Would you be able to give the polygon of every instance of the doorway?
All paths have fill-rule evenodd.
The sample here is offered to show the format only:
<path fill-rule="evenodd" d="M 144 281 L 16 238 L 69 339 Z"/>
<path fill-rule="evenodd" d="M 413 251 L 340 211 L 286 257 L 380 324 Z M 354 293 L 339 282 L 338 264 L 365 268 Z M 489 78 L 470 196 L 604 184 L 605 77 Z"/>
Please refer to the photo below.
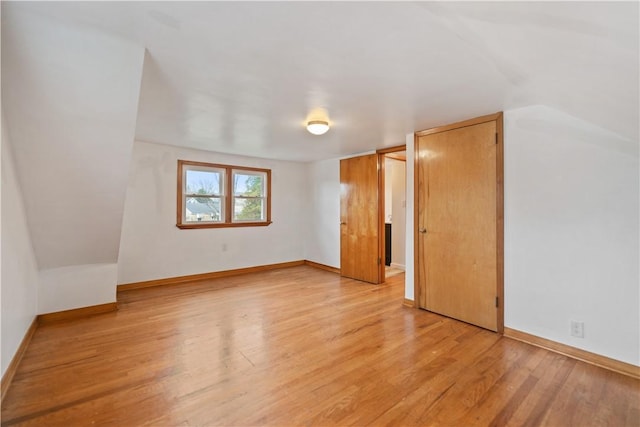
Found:
<path fill-rule="evenodd" d="M 395 275 L 404 273 L 404 259 L 406 220 L 406 146 L 402 145 L 380 150 L 373 154 L 342 159 L 340 165 L 341 200 L 340 205 L 340 268 L 342 276 L 376 284 L 385 282 L 386 275 L 385 254 L 390 253 L 389 267 L 396 268 L 389 273 Z M 394 198 L 390 199 L 389 222 L 393 228 L 393 221 L 397 224 L 396 238 L 391 231 L 388 239 L 385 239 L 385 187 L 387 180 L 392 187 L 394 183 L 400 188 L 395 199 L 397 213 L 393 214 Z M 402 162 L 402 166 L 394 165 L 389 168 L 389 178 L 385 178 L 385 155 L 392 161 Z M 384 250 L 387 240 L 391 244 L 389 252 Z M 393 261 L 394 245 L 396 261 Z"/>
<path fill-rule="evenodd" d="M 381 171 L 379 186 L 379 227 L 381 239 L 380 254 L 383 261 L 382 282 L 391 277 L 399 275 L 404 273 L 406 264 L 405 250 L 406 244 L 406 145 L 400 145 L 377 151 Z"/>
<path fill-rule="evenodd" d="M 384 247 L 385 279 L 404 273 L 406 264 L 405 254 L 406 238 L 406 150 L 384 154 L 384 225 L 385 229 L 384 238 Z"/>

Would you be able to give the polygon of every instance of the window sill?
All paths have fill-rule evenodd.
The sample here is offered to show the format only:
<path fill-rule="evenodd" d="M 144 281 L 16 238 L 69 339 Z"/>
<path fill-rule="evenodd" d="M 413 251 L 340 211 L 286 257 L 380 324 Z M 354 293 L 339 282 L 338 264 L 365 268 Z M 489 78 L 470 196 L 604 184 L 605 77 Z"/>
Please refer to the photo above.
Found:
<path fill-rule="evenodd" d="M 192 229 L 215 228 L 223 228 L 246 227 L 253 227 L 266 226 L 270 225 L 273 221 L 269 221 L 265 222 L 249 222 L 227 223 L 216 223 L 182 224 L 176 224 L 176 227 L 182 229 Z"/>

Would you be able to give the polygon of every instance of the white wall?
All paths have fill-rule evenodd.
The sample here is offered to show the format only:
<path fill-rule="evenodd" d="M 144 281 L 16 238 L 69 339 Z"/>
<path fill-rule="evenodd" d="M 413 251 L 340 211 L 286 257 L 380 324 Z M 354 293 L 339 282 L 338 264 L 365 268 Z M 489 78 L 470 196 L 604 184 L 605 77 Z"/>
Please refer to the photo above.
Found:
<path fill-rule="evenodd" d="M 308 192 L 309 198 L 308 211 L 310 223 L 307 229 L 305 249 L 305 259 L 338 268 L 340 267 L 340 159 L 331 159 L 308 164 Z"/>
<path fill-rule="evenodd" d="M 38 267 L 43 270 L 40 275 L 38 308 L 41 313 L 75 308 L 115 301 L 116 278 L 114 272 L 117 259 L 129 167 L 129 161 L 134 138 L 145 49 L 142 45 L 84 26 L 52 19 L 22 10 L 13 10 L 3 29 L 2 103 L 11 131 L 16 171 L 24 197 L 24 210 Z"/>
<path fill-rule="evenodd" d="M 405 141 L 406 147 L 406 226 L 405 253 L 405 298 L 414 301 L 414 205 L 415 201 L 414 186 L 415 152 L 414 133 L 406 135 Z"/>
<path fill-rule="evenodd" d="M 3 375 L 37 313 L 37 304 L 38 298 L 37 291 L 38 279 L 37 266 L 27 223 L 21 190 L 17 180 L 8 131 L 2 116 L 2 133 L 0 153 L 1 157 L 1 228 L 2 232 L 1 247 L 1 262 L 2 266 L 0 283 L 1 305 L 1 348 L 0 357 L 1 373 Z"/>
<path fill-rule="evenodd" d="M 116 302 L 117 264 L 113 263 L 79 265 L 40 270 L 39 287 L 38 313 L 42 314 L 109 303 Z"/>
<path fill-rule="evenodd" d="M 505 112 L 505 326 L 640 366 L 640 302 L 638 205 L 639 189 L 638 144 L 555 110 L 540 105 Z M 413 202 L 413 135 L 407 135 L 407 200 Z M 585 325 L 585 338 L 570 337 L 570 320 L 582 321 Z M 413 272 L 407 271 L 405 298 L 413 299 Z M 413 208 L 408 206 L 407 235 L 413 236 Z M 407 241 L 407 265 L 413 267 L 413 245 Z"/>
<path fill-rule="evenodd" d="M 537 106 L 505 112 L 505 326 L 640 366 L 640 324 L 638 244 L 639 192 L 638 143 L 629 141 L 565 114 L 542 106 Z M 585 338 L 570 337 L 571 319 L 585 322 Z"/>
<path fill-rule="evenodd" d="M 392 160 L 390 172 L 387 176 L 392 184 L 392 204 L 391 208 L 392 212 L 392 255 L 391 266 L 404 269 L 405 267 L 405 246 L 406 212 L 405 203 L 406 205 L 406 166 L 404 161 Z"/>
<path fill-rule="evenodd" d="M 392 223 L 393 217 L 393 192 L 392 171 L 395 160 L 385 157 L 384 159 L 385 165 L 384 164 L 385 181 L 384 179 L 385 187 L 385 198 L 384 215 L 384 219 L 385 223 Z"/>
<path fill-rule="evenodd" d="M 134 145 L 126 199 L 118 264 L 118 283 L 128 283 L 292 261 L 304 259 L 304 245 L 307 223 L 309 192 L 307 181 L 306 164 L 215 153 L 137 141 Z M 176 227 L 176 187 L 178 159 L 265 168 L 272 169 L 272 224 L 264 227 L 251 227 L 181 230 Z"/>

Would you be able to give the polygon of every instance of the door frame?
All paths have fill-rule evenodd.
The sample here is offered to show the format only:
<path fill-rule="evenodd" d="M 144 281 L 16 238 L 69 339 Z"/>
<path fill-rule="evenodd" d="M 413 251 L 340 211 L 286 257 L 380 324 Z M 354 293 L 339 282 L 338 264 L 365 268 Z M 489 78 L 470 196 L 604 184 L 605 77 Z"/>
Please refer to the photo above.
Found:
<path fill-rule="evenodd" d="M 496 230 L 497 258 L 496 262 L 497 274 L 497 285 L 496 293 L 498 298 L 497 323 L 497 333 L 503 334 L 504 330 L 504 213 L 504 151 L 503 128 L 503 113 L 499 112 L 443 126 L 432 128 L 414 133 L 414 210 L 413 238 L 414 246 L 414 307 L 419 309 L 420 293 L 420 287 L 418 274 L 419 270 L 418 231 L 419 226 L 418 185 L 418 170 L 419 166 L 418 145 L 419 137 L 427 135 L 475 125 L 495 121 L 497 134 L 496 169 Z"/>
<path fill-rule="evenodd" d="M 379 240 L 378 257 L 381 261 L 379 268 L 380 283 L 384 283 L 386 279 L 385 274 L 385 263 L 383 262 L 385 251 L 385 221 L 384 217 L 385 203 L 385 155 L 391 153 L 406 151 L 406 144 L 375 150 L 378 157 L 378 168 L 379 166 L 378 180 L 378 233 L 380 237 Z"/>

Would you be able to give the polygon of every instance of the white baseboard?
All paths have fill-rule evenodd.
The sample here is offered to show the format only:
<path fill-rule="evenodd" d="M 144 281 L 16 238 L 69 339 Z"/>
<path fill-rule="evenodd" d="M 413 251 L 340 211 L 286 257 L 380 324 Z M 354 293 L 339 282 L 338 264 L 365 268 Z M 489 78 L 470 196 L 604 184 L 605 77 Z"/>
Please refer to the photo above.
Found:
<path fill-rule="evenodd" d="M 400 269 L 404 271 L 406 269 L 405 265 L 394 263 L 392 262 L 390 265 L 390 267 Z"/>

